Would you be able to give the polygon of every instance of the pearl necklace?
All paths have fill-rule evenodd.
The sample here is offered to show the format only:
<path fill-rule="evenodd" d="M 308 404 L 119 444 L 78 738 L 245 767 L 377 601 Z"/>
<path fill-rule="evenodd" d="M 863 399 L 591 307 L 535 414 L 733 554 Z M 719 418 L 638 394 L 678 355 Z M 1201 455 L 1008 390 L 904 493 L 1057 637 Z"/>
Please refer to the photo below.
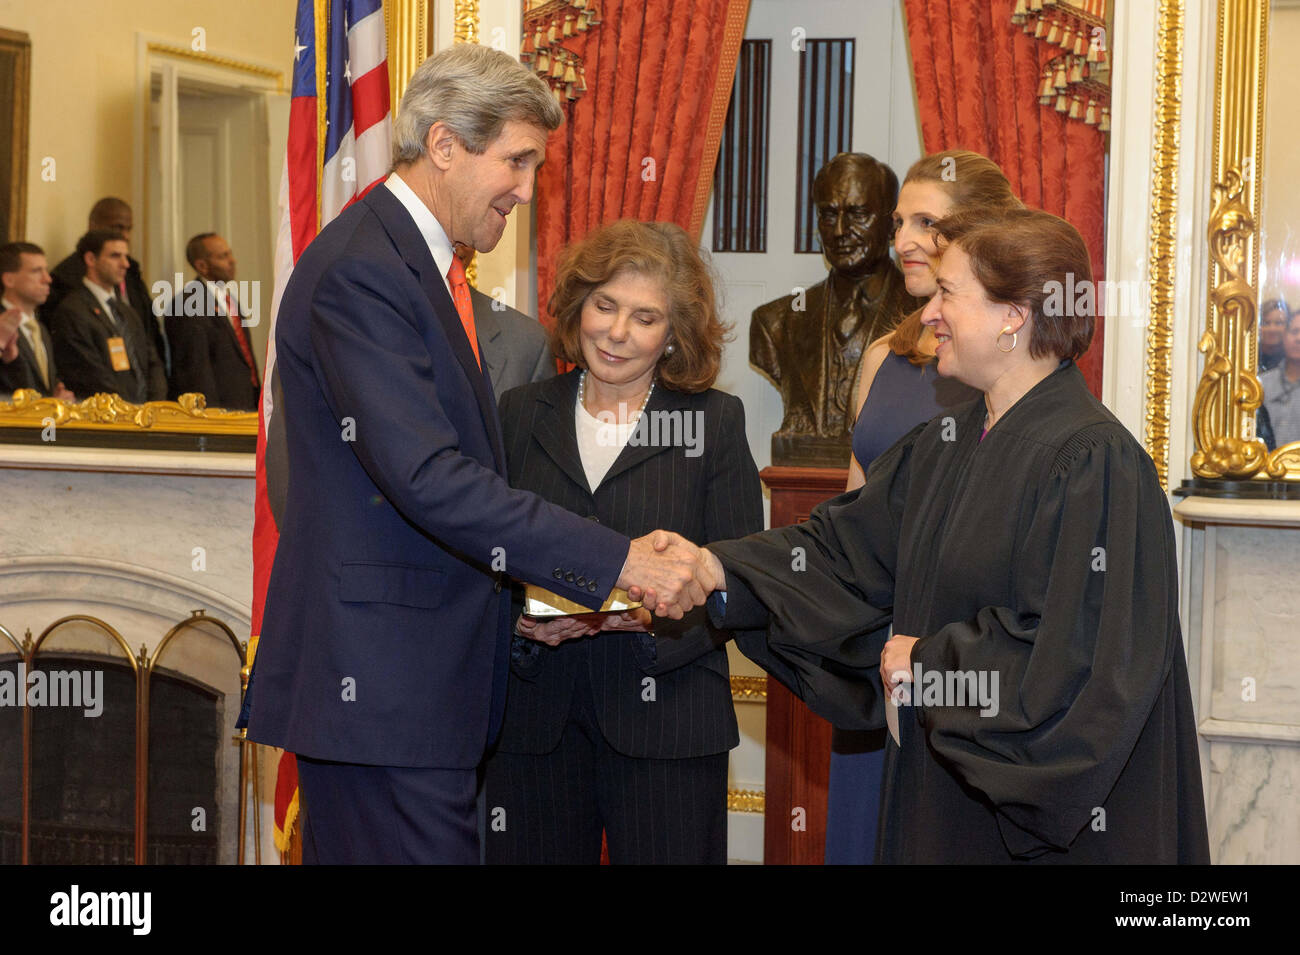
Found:
<path fill-rule="evenodd" d="M 639 408 L 636 413 L 626 424 L 634 426 L 644 412 L 655 386 L 655 380 L 652 378 L 650 386 Z M 585 368 L 580 374 L 578 386 L 577 399 L 578 405 L 585 410 L 585 386 L 587 375 L 587 371 Z"/>

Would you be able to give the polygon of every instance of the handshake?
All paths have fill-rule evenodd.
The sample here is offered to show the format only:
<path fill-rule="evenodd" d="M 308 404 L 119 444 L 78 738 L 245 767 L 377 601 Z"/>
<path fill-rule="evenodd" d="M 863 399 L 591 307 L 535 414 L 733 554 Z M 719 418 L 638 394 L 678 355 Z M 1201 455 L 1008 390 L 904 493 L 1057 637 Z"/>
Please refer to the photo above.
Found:
<path fill-rule="evenodd" d="M 617 615 L 594 614 L 540 621 L 520 616 L 515 629 L 522 636 L 553 646 L 568 639 L 594 634 L 603 630 L 649 631 L 653 622 L 648 608 L 653 608 L 655 616 L 681 619 L 685 612 L 703 603 L 713 590 L 725 590 L 725 572 L 717 557 L 705 549 L 696 546 L 676 533 L 660 530 L 632 541 L 617 585 L 627 590 L 630 597 L 643 603 L 643 608 Z"/>
<path fill-rule="evenodd" d="M 632 600 L 639 600 L 657 616 L 680 619 L 686 611 L 703 604 L 712 591 L 725 589 L 725 574 L 719 559 L 706 549 L 698 547 L 676 533 L 660 530 L 632 541 L 617 586 L 627 589 Z"/>

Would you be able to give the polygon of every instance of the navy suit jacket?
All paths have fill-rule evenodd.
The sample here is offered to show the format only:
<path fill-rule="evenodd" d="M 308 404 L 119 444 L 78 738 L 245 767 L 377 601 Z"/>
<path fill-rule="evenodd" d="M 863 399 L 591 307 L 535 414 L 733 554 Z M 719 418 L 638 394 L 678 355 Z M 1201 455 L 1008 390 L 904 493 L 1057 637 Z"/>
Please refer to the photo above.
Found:
<path fill-rule="evenodd" d="M 498 571 L 547 586 L 573 601 L 601 602 L 614 585 L 627 554 L 628 538 L 507 485 L 500 427 L 488 377 L 479 370 L 442 277 L 411 216 L 386 187 L 379 186 L 329 224 L 303 253 L 284 292 L 276 326 L 276 375 L 283 395 L 271 423 L 283 425 L 287 442 L 287 491 L 249 699 L 249 737 L 313 758 L 376 765 L 462 769 L 476 766 L 500 724 L 508 665 L 510 593 Z"/>

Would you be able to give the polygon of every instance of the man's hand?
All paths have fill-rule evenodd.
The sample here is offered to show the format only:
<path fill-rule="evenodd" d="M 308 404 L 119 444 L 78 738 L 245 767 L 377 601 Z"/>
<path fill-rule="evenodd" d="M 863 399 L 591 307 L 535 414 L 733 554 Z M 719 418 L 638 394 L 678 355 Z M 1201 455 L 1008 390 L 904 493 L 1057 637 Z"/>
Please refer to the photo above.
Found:
<path fill-rule="evenodd" d="M 681 619 L 685 612 L 703 603 L 709 594 L 721 581 L 715 574 L 705 552 L 677 534 L 661 530 L 632 541 L 624 567 L 616 585 L 626 588 L 633 600 L 640 600 L 658 616 Z"/>
<path fill-rule="evenodd" d="M 24 314 L 17 308 L 11 308 L 0 314 L 0 360 L 7 364 L 17 359 L 19 355 L 18 342 L 19 328 Z"/>
<path fill-rule="evenodd" d="M 556 646 L 566 640 L 593 634 L 600 631 L 600 626 L 581 616 L 561 617 L 548 620 L 540 620 L 521 615 L 516 622 L 515 631 L 522 636 L 550 646 Z"/>
<path fill-rule="evenodd" d="M 76 397 L 74 393 L 66 387 L 62 381 L 58 381 L 55 386 L 52 393 L 52 397 L 61 400 L 74 403 L 76 402 Z"/>

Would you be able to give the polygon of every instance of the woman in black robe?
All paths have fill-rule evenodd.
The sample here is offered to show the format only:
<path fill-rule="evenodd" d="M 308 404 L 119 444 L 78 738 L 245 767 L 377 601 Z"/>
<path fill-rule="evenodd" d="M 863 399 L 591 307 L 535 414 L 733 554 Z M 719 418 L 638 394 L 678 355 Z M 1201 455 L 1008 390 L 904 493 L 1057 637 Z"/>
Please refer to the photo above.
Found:
<path fill-rule="evenodd" d="M 945 242 L 935 294 L 923 317 L 938 339 L 938 370 L 984 392 L 984 398 L 945 412 L 911 432 L 873 463 L 862 488 L 819 506 L 806 523 L 709 546 L 715 577 L 725 573 L 725 594 L 710 605 L 718 626 L 767 632 L 738 638 L 742 648 L 836 725 L 884 726 L 887 696 L 898 700 L 898 740 L 887 745 L 877 862 L 1085 862 L 1209 863 L 1209 854 L 1195 726 L 1179 625 L 1174 537 L 1167 501 L 1148 456 L 1123 425 L 1089 393 L 1074 360 L 1088 347 L 1094 325 L 1088 251 L 1074 227 L 1044 212 L 1017 210 L 984 217 L 954 217 L 938 224 Z M 881 628 L 892 621 L 895 634 L 882 646 Z"/>

